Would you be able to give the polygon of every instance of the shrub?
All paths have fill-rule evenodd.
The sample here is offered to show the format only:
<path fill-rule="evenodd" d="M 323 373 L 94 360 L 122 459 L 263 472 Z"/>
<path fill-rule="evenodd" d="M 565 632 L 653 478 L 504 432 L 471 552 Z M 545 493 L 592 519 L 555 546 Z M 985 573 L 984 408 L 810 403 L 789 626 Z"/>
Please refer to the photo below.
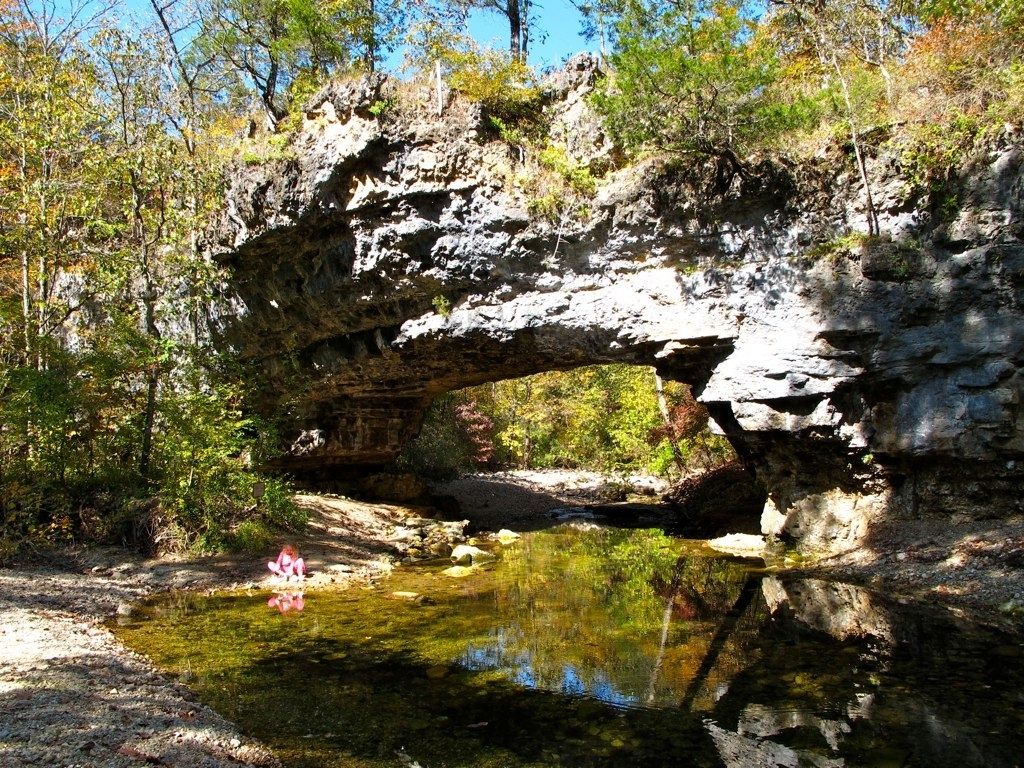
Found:
<path fill-rule="evenodd" d="M 540 151 L 538 159 L 541 166 L 555 173 L 578 195 L 590 197 L 596 193 L 597 187 L 597 181 L 586 166 L 574 163 L 568 156 L 565 150 L 560 147 L 549 144 Z"/>
<path fill-rule="evenodd" d="M 229 538 L 229 545 L 232 550 L 248 554 L 258 554 L 269 549 L 274 540 L 274 532 L 263 520 L 246 520 L 237 525 Z"/>
<path fill-rule="evenodd" d="M 486 117 L 493 116 L 508 124 L 535 119 L 538 113 L 541 96 L 533 71 L 527 64 L 511 56 L 508 52 L 482 48 L 470 37 L 445 30 L 440 25 L 420 24 L 415 27 L 410 36 L 407 58 L 408 66 L 430 74 L 436 62 L 441 62 L 445 80 L 450 88 L 472 102 L 482 105 Z"/>

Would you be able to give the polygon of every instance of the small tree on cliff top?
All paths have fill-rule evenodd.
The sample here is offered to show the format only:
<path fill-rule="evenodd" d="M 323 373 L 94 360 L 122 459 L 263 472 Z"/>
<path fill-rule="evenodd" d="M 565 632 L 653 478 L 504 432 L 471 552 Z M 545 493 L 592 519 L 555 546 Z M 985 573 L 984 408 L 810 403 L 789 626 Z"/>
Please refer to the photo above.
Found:
<path fill-rule="evenodd" d="M 731 172 L 745 173 L 739 157 L 755 146 L 760 145 L 804 120 L 810 113 L 809 103 L 796 99 L 785 101 L 773 87 L 778 78 L 777 54 L 768 39 L 757 34 L 758 26 L 744 15 L 741 2 L 730 0 L 710 4 L 697 0 L 627 0 L 619 7 L 614 51 L 611 57 L 613 73 L 595 99 L 614 135 L 631 151 L 647 148 L 714 158 L 725 164 Z"/>

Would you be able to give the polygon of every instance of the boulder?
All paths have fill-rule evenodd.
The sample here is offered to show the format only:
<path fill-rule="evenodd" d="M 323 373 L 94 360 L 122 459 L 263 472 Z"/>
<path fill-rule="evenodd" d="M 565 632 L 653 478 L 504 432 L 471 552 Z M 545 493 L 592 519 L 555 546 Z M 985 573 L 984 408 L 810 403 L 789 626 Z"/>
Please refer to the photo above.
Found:
<path fill-rule="evenodd" d="M 450 558 L 452 562 L 457 565 L 472 565 L 495 560 L 496 556 L 488 552 L 477 547 L 465 544 L 461 544 L 453 547 Z"/>

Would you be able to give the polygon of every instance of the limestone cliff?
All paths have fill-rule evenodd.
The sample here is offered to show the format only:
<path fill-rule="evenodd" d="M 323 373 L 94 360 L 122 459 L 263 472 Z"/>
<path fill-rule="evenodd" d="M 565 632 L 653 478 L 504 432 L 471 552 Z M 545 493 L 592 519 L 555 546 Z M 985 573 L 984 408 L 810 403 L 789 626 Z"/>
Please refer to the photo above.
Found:
<path fill-rule="evenodd" d="M 664 376 L 691 383 L 719 426 L 770 491 L 763 524 L 831 552 L 864 544 L 878 518 L 931 513 L 1000 515 L 1020 511 L 1024 429 L 1021 365 L 1024 354 L 1024 166 L 1020 139 L 1009 132 L 962 168 L 938 202 L 902 176 L 898 155 L 880 150 L 869 164 L 884 238 L 856 238 L 864 225 L 863 190 L 843 148 L 799 167 L 765 161 L 746 177 L 727 178 L 694 164 L 649 161 L 604 176 L 592 201 L 553 220 L 532 214 L 520 153 L 489 134 L 479 108 L 450 99 L 441 117 L 408 94 L 390 110 L 389 83 L 379 77 L 328 87 L 310 102 L 301 128 L 281 158 L 235 171 L 213 249 L 231 273 L 221 331 L 242 357 L 261 361 L 271 383 L 264 406 L 287 413 L 290 425 L 288 464 L 293 470 L 388 461 L 417 430 L 426 404 L 441 392 L 491 380 L 611 360 L 655 365 Z M 570 159 L 597 168 L 613 151 L 583 100 L 594 79 L 594 64 L 583 56 L 551 80 L 545 110 Z"/>

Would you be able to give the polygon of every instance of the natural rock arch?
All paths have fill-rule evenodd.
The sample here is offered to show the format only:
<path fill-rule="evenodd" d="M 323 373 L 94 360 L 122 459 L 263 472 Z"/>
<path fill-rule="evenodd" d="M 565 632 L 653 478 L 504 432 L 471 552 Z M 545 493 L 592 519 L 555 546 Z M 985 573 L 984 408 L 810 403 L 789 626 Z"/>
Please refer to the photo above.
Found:
<path fill-rule="evenodd" d="M 652 162 L 607 175 L 586 215 L 554 223 L 529 215 L 530 201 L 514 180 L 519 160 L 505 143 L 485 137 L 480 109 L 454 101 L 440 119 L 413 108 L 380 118 L 370 111 L 388 85 L 379 77 L 328 88 L 312 100 L 285 159 L 235 171 L 213 251 L 231 272 L 219 321 L 222 336 L 243 357 L 260 362 L 267 379 L 264 408 L 287 411 L 290 467 L 372 465 L 388 461 L 417 430 L 426 405 L 441 392 L 491 380 L 612 360 L 654 365 L 664 377 L 688 382 L 767 490 L 765 530 L 790 534 L 807 547 L 837 551 L 865 544 L 874 524 L 909 514 L 970 512 L 982 503 L 998 514 L 1020 509 L 1019 486 L 1024 448 L 1021 363 L 1024 358 L 1022 208 L 1024 181 L 1021 148 L 1010 139 L 980 157 L 956 179 L 960 210 L 940 221 L 925 195 L 899 176 L 896 160 L 881 154 L 871 164 L 884 241 L 851 237 L 863 219 L 857 178 L 843 152 L 797 168 L 765 163 L 750 177 L 719 190 L 700 166 Z M 608 148 L 581 97 L 593 82 L 593 63 L 578 57 L 550 86 L 551 135 L 565 137 L 568 155 L 582 164 Z"/>

